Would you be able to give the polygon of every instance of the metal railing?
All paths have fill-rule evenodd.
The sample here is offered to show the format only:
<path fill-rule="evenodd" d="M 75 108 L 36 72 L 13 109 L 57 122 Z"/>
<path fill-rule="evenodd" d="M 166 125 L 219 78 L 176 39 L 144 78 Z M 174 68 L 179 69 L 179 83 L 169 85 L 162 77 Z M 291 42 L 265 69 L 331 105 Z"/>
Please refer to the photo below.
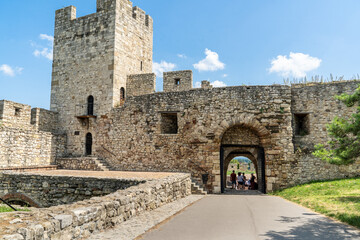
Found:
<path fill-rule="evenodd" d="M 1 201 L 7 205 L 8 206 L 15 211 L 16 211 L 18 210 L 11 206 L 11 205 L 1 198 L 0 197 L 0 201 Z"/>

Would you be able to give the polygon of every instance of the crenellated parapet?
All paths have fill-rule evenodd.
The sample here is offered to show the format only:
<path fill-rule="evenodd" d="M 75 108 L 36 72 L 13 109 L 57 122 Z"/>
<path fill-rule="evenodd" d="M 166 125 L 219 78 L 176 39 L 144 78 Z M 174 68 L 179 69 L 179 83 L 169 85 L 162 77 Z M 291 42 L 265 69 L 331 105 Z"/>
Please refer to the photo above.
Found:
<path fill-rule="evenodd" d="M 14 102 L 5 100 L 0 100 L 0 119 L 1 123 L 0 125 L 9 128 L 15 128 L 28 130 L 50 132 L 58 132 L 58 113 L 43 109 L 39 108 L 35 108 L 31 109 L 31 106 L 24 104 Z"/>
<path fill-rule="evenodd" d="M 163 88 L 164 92 L 173 92 L 191 90 L 193 86 L 193 74 L 191 70 L 186 70 L 182 71 L 164 72 L 163 77 Z"/>
<path fill-rule="evenodd" d="M 156 75 L 153 73 L 150 73 L 146 74 L 139 74 L 129 75 L 127 79 L 127 92 L 126 96 L 128 97 L 133 96 L 137 96 L 151 94 L 155 93 L 156 83 Z"/>

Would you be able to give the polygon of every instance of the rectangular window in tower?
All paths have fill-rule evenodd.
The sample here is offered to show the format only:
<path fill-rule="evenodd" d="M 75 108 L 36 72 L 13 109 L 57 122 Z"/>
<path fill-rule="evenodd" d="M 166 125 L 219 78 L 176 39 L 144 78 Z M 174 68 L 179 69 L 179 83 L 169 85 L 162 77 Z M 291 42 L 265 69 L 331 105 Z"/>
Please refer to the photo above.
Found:
<path fill-rule="evenodd" d="M 176 78 L 175 81 L 175 85 L 178 86 L 180 85 L 180 78 Z"/>
<path fill-rule="evenodd" d="M 15 116 L 20 116 L 21 110 L 21 108 L 15 108 Z"/>
<path fill-rule="evenodd" d="M 310 131 L 310 125 L 309 114 L 305 114 L 303 113 L 301 114 L 294 114 L 295 132 L 295 135 L 298 136 L 304 136 L 309 135 Z"/>
<path fill-rule="evenodd" d="M 178 132 L 178 122 L 177 113 L 162 113 L 161 116 L 161 133 L 164 134 L 177 134 Z"/>

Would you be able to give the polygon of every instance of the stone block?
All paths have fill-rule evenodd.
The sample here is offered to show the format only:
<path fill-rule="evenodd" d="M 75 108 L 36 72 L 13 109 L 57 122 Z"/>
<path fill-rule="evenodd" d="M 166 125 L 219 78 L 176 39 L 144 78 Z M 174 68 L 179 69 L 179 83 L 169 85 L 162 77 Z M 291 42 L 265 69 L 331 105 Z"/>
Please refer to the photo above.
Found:
<path fill-rule="evenodd" d="M 63 229 L 72 225 L 73 221 L 73 216 L 71 215 L 58 215 L 54 217 L 54 218 L 60 222 L 60 226 L 62 230 Z"/>

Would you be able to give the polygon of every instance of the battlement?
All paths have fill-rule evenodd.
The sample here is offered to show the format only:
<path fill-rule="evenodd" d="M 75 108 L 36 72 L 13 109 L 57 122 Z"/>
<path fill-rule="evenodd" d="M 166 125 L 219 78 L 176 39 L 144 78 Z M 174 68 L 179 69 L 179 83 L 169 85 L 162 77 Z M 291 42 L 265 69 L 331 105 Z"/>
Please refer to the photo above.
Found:
<path fill-rule="evenodd" d="M 78 18 L 76 14 L 76 7 L 70 6 L 60 9 L 56 11 L 56 19 L 55 24 L 56 28 L 63 26 L 67 26 L 75 20 L 79 20 L 83 21 L 90 20 L 100 17 L 104 17 L 104 13 L 106 15 L 110 15 L 114 16 L 113 20 L 116 21 L 120 18 L 124 18 L 126 20 L 131 19 L 135 20 L 133 22 L 144 26 L 152 28 L 153 24 L 152 18 L 148 15 L 146 15 L 145 11 L 137 7 L 133 7 L 133 3 L 128 0 L 97 0 L 97 9 L 96 13 L 91 14 Z"/>
<path fill-rule="evenodd" d="M 155 93 L 156 83 L 156 76 L 153 72 L 148 74 L 139 74 L 129 75 L 127 78 L 127 83 L 126 87 L 127 93 L 128 98 L 130 96 L 137 96 Z"/>
<path fill-rule="evenodd" d="M 17 128 L 37 130 L 41 131 L 52 132 L 56 130 L 58 125 L 58 113 L 50 111 L 44 109 L 36 108 L 31 109 L 31 106 L 10 101 L 4 100 L 0 100 L 0 120 L 3 126 L 13 128 Z"/>
<path fill-rule="evenodd" d="M 191 70 L 185 70 L 183 71 L 164 72 L 163 77 L 163 88 L 164 92 L 171 92 L 182 91 L 191 90 L 193 85 L 193 74 Z"/>

